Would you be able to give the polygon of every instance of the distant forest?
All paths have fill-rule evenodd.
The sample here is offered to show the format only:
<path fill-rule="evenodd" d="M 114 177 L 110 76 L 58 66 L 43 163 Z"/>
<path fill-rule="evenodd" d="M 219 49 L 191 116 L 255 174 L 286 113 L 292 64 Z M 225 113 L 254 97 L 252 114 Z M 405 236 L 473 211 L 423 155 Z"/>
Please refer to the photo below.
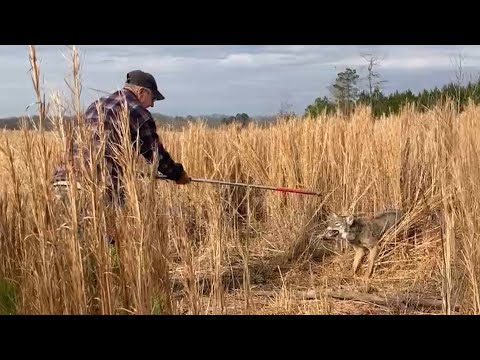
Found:
<path fill-rule="evenodd" d="M 314 102 L 305 109 L 305 115 L 315 117 L 321 114 L 339 113 L 348 114 L 353 111 L 359 105 L 371 106 L 373 117 L 387 116 L 391 114 L 397 114 L 407 103 L 416 105 L 417 110 L 424 111 L 449 100 L 453 101 L 459 111 L 463 111 L 466 105 L 471 101 L 477 105 L 480 101 L 480 78 L 475 81 L 470 81 L 465 84 L 461 63 L 455 74 L 456 80 L 447 84 L 440 88 L 426 89 L 415 94 L 411 90 L 401 91 L 395 91 L 387 95 L 382 90 L 382 86 L 388 80 L 382 79 L 376 68 L 382 61 L 377 57 L 371 55 L 364 57 L 368 64 L 368 75 L 361 79 L 356 69 L 348 68 L 338 73 L 334 82 L 327 87 L 330 93 L 330 97 L 325 96 L 316 98 Z M 360 86 L 361 81 L 367 85 Z"/>
<path fill-rule="evenodd" d="M 170 116 L 162 114 L 152 113 L 153 116 L 158 126 L 173 129 L 181 129 L 189 124 L 190 122 L 200 120 L 205 122 L 210 127 L 217 127 L 234 123 L 240 124 L 241 126 L 245 126 L 251 122 L 263 123 L 267 124 L 273 122 L 276 118 L 276 116 L 264 116 L 251 118 L 245 113 L 240 113 L 234 116 L 232 115 L 222 115 L 218 114 L 199 116 L 192 116 L 190 115 L 185 117 L 179 116 Z M 27 120 L 28 128 L 34 128 L 39 126 L 39 116 L 35 115 L 27 119 L 18 117 L 13 117 L 0 119 L 0 128 L 3 129 L 16 130 L 20 129 L 22 120 Z M 53 126 L 49 118 L 44 124 L 44 129 L 48 131 L 53 130 Z M 67 121 L 73 121 L 74 117 L 70 116 L 66 116 L 63 118 Z"/>

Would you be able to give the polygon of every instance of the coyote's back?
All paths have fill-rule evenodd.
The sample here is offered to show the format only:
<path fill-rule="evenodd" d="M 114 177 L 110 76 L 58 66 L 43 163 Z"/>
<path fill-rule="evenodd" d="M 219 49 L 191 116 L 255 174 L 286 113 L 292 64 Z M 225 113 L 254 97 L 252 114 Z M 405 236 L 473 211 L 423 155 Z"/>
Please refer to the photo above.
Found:
<path fill-rule="evenodd" d="M 380 237 L 384 235 L 386 231 L 395 226 L 404 216 L 404 212 L 401 210 L 392 209 L 394 210 L 386 210 L 378 213 L 374 215 L 373 219 L 371 220 L 373 227 L 375 231 L 375 236 Z"/>

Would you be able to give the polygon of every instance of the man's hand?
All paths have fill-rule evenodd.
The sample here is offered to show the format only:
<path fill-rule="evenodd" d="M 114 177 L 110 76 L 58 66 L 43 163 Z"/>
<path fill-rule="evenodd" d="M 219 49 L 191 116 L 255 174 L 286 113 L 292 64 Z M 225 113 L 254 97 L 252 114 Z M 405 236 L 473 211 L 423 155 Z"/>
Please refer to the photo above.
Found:
<path fill-rule="evenodd" d="M 180 178 L 175 181 L 178 184 L 189 184 L 191 182 L 190 178 L 186 172 L 184 171 L 183 171 L 180 177 Z"/>

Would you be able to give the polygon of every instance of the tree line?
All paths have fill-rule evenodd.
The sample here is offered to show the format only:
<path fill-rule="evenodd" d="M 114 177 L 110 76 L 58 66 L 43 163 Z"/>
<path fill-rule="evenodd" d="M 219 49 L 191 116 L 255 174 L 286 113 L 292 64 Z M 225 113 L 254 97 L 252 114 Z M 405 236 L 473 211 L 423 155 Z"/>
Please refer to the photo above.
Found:
<path fill-rule="evenodd" d="M 234 116 L 222 114 L 218 114 L 195 116 L 190 115 L 184 116 L 171 116 L 157 113 L 153 113 L 152 116 L 159 127 L 175 130 L 181 130 L 189 126 L 190 123 L 199 120 L 206 123 L 207 126 L 214 128 L 231 124 L 236 124 L 242 127 L 246 127 L 249 123 L 254 122 L 258 124 L 266 124 L 273 123 L 275 119 L 275 115 L 269 116 L 261 116 L 251 117 L 245 113 L 238 113 Z M 16 117 L 0 118 L 0 129 L 17 130 L 21 129 L 22 123 L 26 124 L 29 129 L 39 128 L 39 115 L 34 115 L 28 118 Z M 49 131 L 56 130 L 49 118 L 44 124 L 44 130 Z M 64 121 L 68 122 L 76 120 L 75 116 L 64 115 Z"/>
<path fill-rule="evenodd" d="M 459 112 L 463 110 L 470 100 L 476 104 L 480 103 L 480 79 L 463 84 L 461 69 L 457 76 L 457 81 L 449 83 L 440 88 L 426 89 L 415 94 L 411 90 L 401 91 L 396 91 L 387 95 L 381 90 L 381 85 L 386 81 L 381 79 L 379 74 L 374 67 L 379 64 L 379 59 L 373 56 L 367 57 L 368 64 L 367 87 L 361 90 L 359 85 L 360 77 L 356 69 L 348 68 L 338 73 L 336 79 L 328 88 L 331 95 L 330 97 L 325 96 L 316 98 L 314 102 L 305 109 L 305 116 L 315 117 L 321 114 L 331 114 L 339 112 L 343 114 L 350 114 L 356 106 L 361 105 L 370 106 L 375 117 L 399 113 L 407 103 L 415 104 L 418 110 L 423 111 L 448 100 L 453 100 L 458 107 Z"/>

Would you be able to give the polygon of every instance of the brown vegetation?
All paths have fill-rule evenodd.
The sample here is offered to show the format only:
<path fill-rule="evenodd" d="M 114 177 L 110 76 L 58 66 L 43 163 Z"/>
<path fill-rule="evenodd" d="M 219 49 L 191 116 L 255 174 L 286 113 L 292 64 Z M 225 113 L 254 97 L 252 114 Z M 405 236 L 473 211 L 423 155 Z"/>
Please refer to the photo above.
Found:
<path fill-rule="evenodd" d="M 161 180 L 138 178 L 136 165 L 146 166 L 126 152 L 127 207 L 113 214 L 100 201 L 100 181 L 84 183 L 85 191 L 71 191 L 74 201 L 65 207 L 54 201 L 49 184 L 51 171 L 70 138 L 81 133 L 62 126 L 62 113 L 56 111 L 59 100 L 53 98 L 49 120 L 65 131 L 43 133 L 30 129 L 2 132 L 0 143 L 0 278 L 15 290 L 14 312 L 32 314 L 212 314 L 250 314 L 453 313 L 478 314 L 480 310 L 479 281 L 480 267 L 479 222 L 475 213 L 480 204 L 479 178 L 480 126 L 478 122 L 479 108 L 473 105 L 458 115 L 450 104 L 420 114 L 408 106 L 401 114 L 372 122 L 369 110 L 361 107 L 349 118 L 329 116 L 315 118 L 280 120 L 269 129 L 251 124 L 241 130 L 233 126 L 211 130 L 200 123 L 192 124 L 182 132 L 163 131 L 161 137 L 175 159 L 182 162 L 191 176 L 278 186 L 307 188 L 321 192 L 320 197 L 193 183 L 184 187 Z M 346 300 L 328 296 L 328 291 L 363 291 L 365 265 L 354 279 L 349 273 L 353 251 L 344 244 L 330 244 L 319 239 L 328 212 L 374 212 L 386 208 L 402 208 L 408 212 L 408 226 L 416 230 L 411 237 L 401 230 L 384 239 L 371 284 L 375 299 L 402 296 L 402 302 L 364 302 L 368 297 Z M 405 304 L 410 293 L 412 297 L 439 298 L 443 306 L 430 309 Z M 117 223 L 117 246 L 109 248 L 104 240 L 107 220 Z M 322 296 L 306 299 L 295 296 L 297 292 L 314 289 Z M 93 176 L 86 168 L 85 177 Z"/>

